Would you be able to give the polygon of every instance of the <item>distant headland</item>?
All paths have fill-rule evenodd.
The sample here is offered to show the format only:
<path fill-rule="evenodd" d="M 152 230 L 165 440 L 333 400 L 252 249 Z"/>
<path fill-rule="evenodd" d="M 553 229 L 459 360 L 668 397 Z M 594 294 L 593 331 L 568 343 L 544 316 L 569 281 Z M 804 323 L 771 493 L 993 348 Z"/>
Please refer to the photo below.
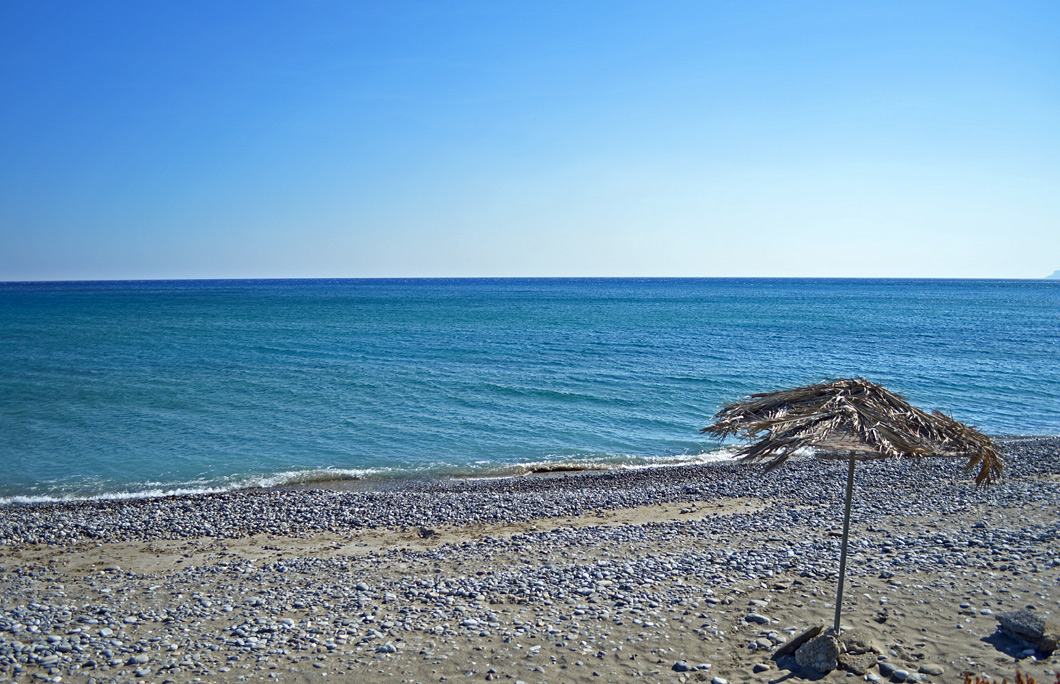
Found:
<path fill-rule="evenodd" d="M 1050 275 L 1045 278 L 1047 279 L 1060 279 L 1060 270 L 1056 270 L 1058 271 L 1055 271 Z"/>

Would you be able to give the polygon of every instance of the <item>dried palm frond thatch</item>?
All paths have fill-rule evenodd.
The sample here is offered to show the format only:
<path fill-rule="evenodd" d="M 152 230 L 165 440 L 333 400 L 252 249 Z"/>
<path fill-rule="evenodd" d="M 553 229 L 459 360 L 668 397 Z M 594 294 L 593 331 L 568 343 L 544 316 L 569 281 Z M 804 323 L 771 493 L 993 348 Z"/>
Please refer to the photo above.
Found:
<path fill-rule="evenodd" d="M 777 392 L 754 394 L 744 400 L 725 405 L 714 417 L 715 422 L 701 431 L 723 438 L 730 435 L 738 435 L 755 441 L 736 452 L 744 461 L 768 461 L 767 472 L 779 466 L 799 449 L 813 449 L 817 458 L 868 460 L 884 458 L 968 457 L 966 472 L 979 468 L 975 480 L 978 485 L 991 484 L 1001 476 L 1003 469 L 1002 457 L 990 438 L 938 411 L 928 413 L 911 405 L 901 397 L 863 378 L 837 380 Z"/>

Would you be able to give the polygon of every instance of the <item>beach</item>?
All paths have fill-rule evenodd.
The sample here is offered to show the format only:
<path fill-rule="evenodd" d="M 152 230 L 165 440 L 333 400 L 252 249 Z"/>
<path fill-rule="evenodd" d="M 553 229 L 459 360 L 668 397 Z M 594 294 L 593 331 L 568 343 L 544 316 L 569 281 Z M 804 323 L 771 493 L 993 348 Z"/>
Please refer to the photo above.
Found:
<path fill-rule="evenodd" d="M 1012 680 L 1018 668 L 1044 684 L 1060 671 L 1060 655 L 1044 653 L 997 629 L 997 614 L 1027 608 L 1056 621 L 1060 606 L 1060 437 L 998 439 L 1008 459 L 1001 484 L 978 490 L 958 460 L 938 459 L 867 462 L 857 468 L 842 626 L 863 631 L 882 653 L 863 675 L 840 669 L 822 676 L 798 668 L 792 658 L 772 659 L 777 647 L 813 625 L 833 623 L 846 465 L 802 458 L 766 475 L 756 466 L 720 463 L 489 479 L 419 480 L 245 491 L 209 495 L 18 505 L 0 507 L 0 681 L 110 682 L 279 681 L 423 682 L 460 681 L 542 682 L 845 681 L 851 678 L 960 682 L 965 672 Z"/>

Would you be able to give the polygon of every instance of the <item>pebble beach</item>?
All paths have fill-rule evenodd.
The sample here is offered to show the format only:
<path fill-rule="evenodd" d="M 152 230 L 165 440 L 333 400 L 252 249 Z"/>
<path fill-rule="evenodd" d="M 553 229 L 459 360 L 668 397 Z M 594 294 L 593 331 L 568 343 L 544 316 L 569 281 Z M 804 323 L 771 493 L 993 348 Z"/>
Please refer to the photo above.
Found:
<path fill-rule="evenodd" d="M 858 674 L 845 669 L 811 677 L 789 658 L 773 659 L 775 648 L 811 626 L 833 622 L 846 465 L 802 458 L 766 475 L 757 466 L 723 463 L 474 480 L 393 481 L 162 498 L 9 505 L 0 508 L 0 682 L 363 682 L 642 682 L 907 681 L 961 682 L 965 673 L 1012 680 L 1018 668 L 1044 684 L 1060 673 L 1060 653 L 1043 653 L 998 628 L 996 614 L 1026 608 L 1055 621 L 1060 609 L 1060 436 L 998 439 L 1007 457 L 1005 478 L 995 486 L 978 490 L 958 460 L 937 459 L 858 463 L 843 611 L 843 628 L 858 629 L 879 648 L 878 662 Z"/>

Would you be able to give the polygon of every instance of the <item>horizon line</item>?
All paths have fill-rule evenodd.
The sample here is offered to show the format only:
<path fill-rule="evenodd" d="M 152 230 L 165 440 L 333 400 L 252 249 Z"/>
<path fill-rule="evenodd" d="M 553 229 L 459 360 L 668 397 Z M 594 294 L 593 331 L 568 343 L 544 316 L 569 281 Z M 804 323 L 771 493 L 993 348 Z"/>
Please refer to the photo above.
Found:
<path fill-rule="evenodd" d="M 81 278 L 29 280 L 0 280 L 0 285 L 103 283 L 198 282 L 333 281 L 397 281 L 420 280 L 426 281 L 485 280 L 644 280 L 880 280 L 903 281 L 929 280 L 936 281 L 1017 281 L 1060 280 L 1052 276 L 1030 277 L 958 277 L 936 276 L 685 276 L 644 275 L 640 276 L 285 276 L 239 277 L 108 278 Z"/>

